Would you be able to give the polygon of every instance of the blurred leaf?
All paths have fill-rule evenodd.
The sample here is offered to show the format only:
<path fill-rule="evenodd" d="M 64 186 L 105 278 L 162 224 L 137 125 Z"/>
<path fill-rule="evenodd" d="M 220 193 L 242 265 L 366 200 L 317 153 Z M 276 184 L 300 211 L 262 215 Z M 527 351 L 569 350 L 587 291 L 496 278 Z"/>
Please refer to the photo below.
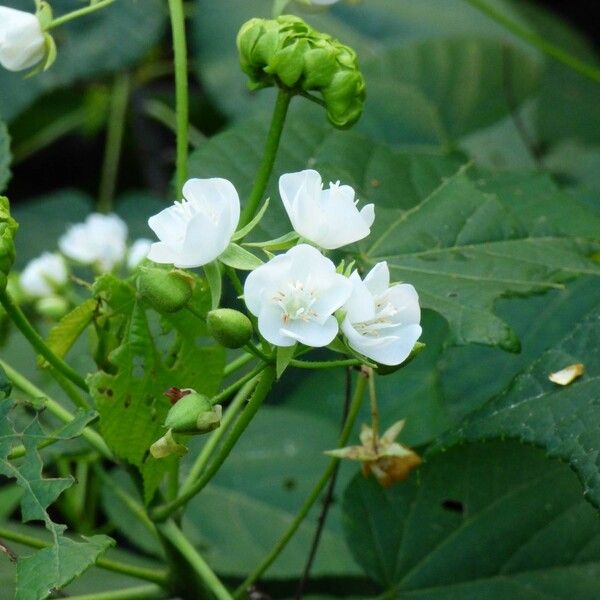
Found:
<path fill-rule="evenodd" d="M 18 560 L 16 600 L 42 600 L 50 595 L 52 591 L 63 587 L 94 563 L 98 556 L 114 543 L 110 538 L 101 535 L 87 538 L 82 542 L 76 542 L 63 536 L 66 526 L 54 523 L 47 511 L 48 506 L 53 503 L 64 490 L 72 485 L 73 479 L 44 478 L 42 474 L 43 463 L 36 447 L 47 437 L 35 417 L 22 433 L 16 433 L 9 418 L 9 413 L 13 406 L 11 401 L 5 400 L 0 403 L 0 474 L 15 479 L 24 492 L 21 498 L 21 513 L 23 522 L 34 520 L 42 520 L 53 538 L 50 546 Z M 26 453 L 22 463 L 17 467 L 7 458 L 12 448 L 21 442 L 25 447 Z M 67 425 L 68 430 L 64 432 L 65 437 L 72 437 L 78 434 L 90 418 L 76 419 L 77 423 Z"/>
<path fill-rule="evenodd" d="M 463 37 L 454 39 L 435 39 L 390 49 L 365 63 L 363 68 L 369 91 L 369 108 L 364 117 L 361 128 L 386 141 L 405 144 L 410 143 L 450 146 L 464 135 L 496 122 L 509 112 L 505 78 L 505 70 L 510 68 L 511 84 L 511 101 L 517 106 L 537 89 L 541 65 L 525 52 L 507 48 L 504 41 Z"/>
<path fill-rule="evenodd" d="M 588 259 L 596 247 L 584 238 L 566 238 L 559 232 L 550 233 L 551 222 L 535 197 L 528 206 L 529 198 L 523 197 L 518 211 L 510 212 L 500 198 L 480 193 L 468 178 L 464 169 L 447 180 L 434 192 L 414 208 L 384 222 L 376 220 L 376 231 L 372 233 L 362 259 L 370 265 L 387 259 L 393 279 L 412 283 L 419 293 L 422 306 L 436 310 L 447 319 L 458 344 L 473 342 L 499 346 L 513 352 L 519 349 L 518 339 L 508 325 L 494 314 L 493 305 L 498 296 L 525 295 L 560 287 L 559 283 L 582 274 L 600 274 L 600 266 Z M 562 204 L 560 220 L 566 221 L 566 215 L 577 217 L 577 208 Z M 585 215 L 593 220 L 591 226 L 600 231 L 600 219 L 582 206 Z"/>
<path fill-rule="evenodd" d="M 252 422 L 211 484 L 199 495 L 192 500 L 186 509 L 183 526 L 185 532 L 219 573 L 234 576 L 244 576 L 260 562 L 287 528 L 329 461 L 322 451 L 335 446 L 339 427 L 317 415 L 310 415 L 280 407 L 264 406 Z M 356 569 L 345 547 L 341 531 L 339 507 L 334 503 L 327 520 L 313 571 L 314 576 L 356 574 Z M 318 512 L 318 507 L 309 516 L 270 569 L 269 576 L 280 578 L 297 577 L 301 574 L 315 529 Z M 191 443 L 192 449 L 184 463 L 194 459 L 196 439 Z M 343 485 L 348 476 L 342 471 L 337 490 Z M 340 416 L 343 399 L 340 394 L 339 401 Z M 278 395 L 278 386 L 272 394 Z"/>
<path fill-rule="evenodd" d="M 344 496 L 344 521 L 347 539 L 356 560 L 370 576 L 389 589 L 395 589 L 385 597 L 406 599 L 471 598 L 530 600 L 537 597 L 570 598 L 594 598 L 597 592 L 600 573 L 600 525 L 596 513 L 583 499 L 574 477 L 567 466 L 544 457 L 542 451 L 510 442 L 497 442 L 460 447 L 432 458 L 406 482 L 386 489 L 359 474 L 350 483 Z"/>
<path fill-rule="evenodd" d="M 30 79 L 24 79 L 22 73 L 10 73 L 5 70 L 0 71 L 0 113 L 6 120 L 11 120 L 30 105 L 40 95 L 55 88 L 67 86 L 75 82 L 105 75 L 137 64 L 159 39 L 164 30 L 166 9 L 162 0 L 122 0 L 102 10 L 75 20 L 52 31 L 58 47 L 58 56 L 55 64 L 46 72 Z M 53 0 L 52 6 L 56 17 L 81 7 L 79 0 Z M 4 0 L 3 4 L 14 8 L 31 12 L 33 7 L 31 0 Z"/>
<path fill-rule="evenodd" d="M 11 160 L 10 145 L 10 138 L 5 124 L 0 119 L 0 193 L 4 190 L 10 177 L 10 164 Z"/>

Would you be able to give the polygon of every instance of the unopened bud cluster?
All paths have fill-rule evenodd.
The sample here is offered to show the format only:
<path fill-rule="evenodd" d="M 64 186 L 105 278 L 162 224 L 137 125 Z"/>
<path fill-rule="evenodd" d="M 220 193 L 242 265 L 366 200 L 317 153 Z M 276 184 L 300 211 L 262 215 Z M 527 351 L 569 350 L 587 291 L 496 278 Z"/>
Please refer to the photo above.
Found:
<path fill-rule="evenodd" d="M 328 118 L 333 125 L 339 128 L 349 127 L 357 121 L 362 113 L 366 92 L 365 81 L 359 69 L 356 52 L 327 34 L 319 32 L 298 17 L 290 15 L 283 15 L 275 19 L 252 19 L 243 25 L 236 37 L 241 67 L 250 79 L 249 86 L 252 90 L 276 85 L 296 92 L 319 92 L 324 100 Z"/>

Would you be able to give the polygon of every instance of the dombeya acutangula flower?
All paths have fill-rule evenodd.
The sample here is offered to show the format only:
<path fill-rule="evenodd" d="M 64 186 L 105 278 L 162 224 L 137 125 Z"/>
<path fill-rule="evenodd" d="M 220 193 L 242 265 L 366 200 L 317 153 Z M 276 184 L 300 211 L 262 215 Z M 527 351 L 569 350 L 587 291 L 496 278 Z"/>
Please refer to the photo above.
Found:
<path fill-rule="evenodd" d="M 46 52 L 46 40 L 39 21 L 35 14 L 3 6 L 0 6 L 0 64 L 9 71 L 19 71 L 27 69 L 37 64 L 43 59 Z"/>
<path fill-rule="evenodd" d="M 345 277 L 337 273 L 334 264 L 313 247 L 305 244 L 300 244 L 282 254 L 275 257 L 249 274 L 244 285 L 244 299 L 250 312 L 258 317 L 259 331 L 266 340 L 277 346 L 291 346 L 297 342 L 316 347 L 326 346 L 334 339 L 338 332 L 338 323 L 333 313 L 344 305 L 351 292 L 351 282 Z"/>
<path fill-rule="evenodd" d="M 110 271 L 125 259 L 126 249 L 127 227 L 121 218 L 114 214 L 91 213 L 84 222 L 72 225 L 64 235 L 59 240 L 59 248 L 65 256 L 83 264 L 93 265 L 102 272 Z"/>
<path fill-rule="evenodd" d="M 191 268 L 202 266 L 215 260 L 228 246 L 239 222 L 240 214 L 240 203 L 238 194 L 232 183 L 225 179 L 213 178 L 209 179 L 189 179 L 183 187 L 183 200 L 163 210 L 149 219 L 148 224 L 160 240 L 152 244 L 147 258 L 158 263 L 172 264 L 178 267 Z"/>
<path fill-rule="evenodd" d="M 305 170 L 300 172 L 281 175 L 279 182 L 279 190 L 283 203 L 294 229 L 299 235 L 325 249 L 336 249 L 364 238 L 368 235 L 375 216 L 373 203 L 366 205 L 359 211 L 356 204 L 354 190 L 351 186 L 331 183 L 329 189 L 324 189 L 321 177 L 317 171 Z"/>
<path fill-rule="evenodd" d="M 28 296 L 41 298 L 51 295 L 67 283 L 68 275 L 67 267 L 64 259 L 60 254 L 46 252 L 37 258 L 29 262 L 21 274 L 20 279 L 20 284 L 22 289 Z"/>
<path fill-rule="evenodd" d="M 363 355 L 383 365 L 398 365 L 407 359 L 421 334 L 419 301 L 417 293 L 411 284 L 397 284 L 390 286 L 390 275 L 386 261 L 375 264 L 363 281 L 355 270 L 351 275 L 352 292 L 344 307 L 346 315 L 342 324 L 342 329 L 351 348 Z"/>

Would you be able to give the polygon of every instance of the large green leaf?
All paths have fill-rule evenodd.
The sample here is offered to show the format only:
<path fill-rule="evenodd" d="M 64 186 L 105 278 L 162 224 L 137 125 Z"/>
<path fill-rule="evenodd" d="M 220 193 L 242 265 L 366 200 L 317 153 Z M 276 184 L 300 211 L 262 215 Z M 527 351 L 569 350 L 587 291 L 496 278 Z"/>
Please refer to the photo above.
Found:
<path fill-rule="evenodd" d="M 186 533 L 202 550 L 205 557 L 218 572 L 233 576 L 244 576 L 260 562 L 287 528 L 329 461 L 322 451 L 334 447 L 340 426 L 320 417 L 281 407 L 264 407 L 255 418 L 211 484 L 191 502 L 186 510 L 183 527 Z M 334 505 L 327 520 L 313 572 L 315 576 L 347 574 L 356 574 L 357 570 L 345 547 L 341 528 L 339 506 Z M 316 526 L 317 507 L 310 515 L 268 572 L 268 577 L 283 578 L 298 577 L 302 571 Z M 338 483 L 340 490 L 349 477 L 343 472 Z M 340 412 L 343 399 L 340 394 Z"/>
<path fill-rule="evenodd" d="M 575 276 L 585 274 L 600 274 L 600 266 L 587 258 L 596 247 L 584 237 L 565 237 L 561 229 L 570 229 L 564 211 L 578 219 L 577 207 L 563 205 L 557 214 L 557 203 L 548 198 L 548 208 L 541 203 L 539 196 L 521 198 L 517 209 L 502 195 L 494 196 L 480 192 L 462 169 L 446 181 L 427 198 L 411 210 L 402 211 L 383 219 L 379 210 L 375 231 L 366 242 L 363 257 L 368 266 L 387 259 L 393 279 L 413 283 L 420 295 L 422 305 L 437 311 L 447 319 L 458 343 L 474 342 L 500 346 L 513 352 L 519 349 L 518 339 L 508 325 L 493 313 L 493 304 L 498 297 L 510 295 L 524 295 L 560 287 L 560 283 Z M 581 205 L 591 225 L 600 231 L 600 218 Z M 557 221 L 565 223 L 557 232 L 554 226 Z"/>
<path fill-rule="evenodd" d="M 25 79 L 22 73 L 10 73 L 4 70 L 0 71 L 0 115 L 9 120 L 13 118 L 26 108 L 42 93 L 80 80 L 84 80 L 116 71 L 132 66 L 139 62 L 159 39 L 164 29 L 166 9 L 162 0 L 120 0 L 107 8 L 75 20 L 52 31 L 58 47 L 57 60 L 50 70 L 33 78 Z M 53 0 L 52 6 L 56 17 L 81 7 L 81 3 L 76 0 Z M 29 0 L 5 0 L 4 4 L 22 10 L 32 12 L 34 4 Z"/>
<path fill-rule="evenodd" d="M 55 523 L 46 509 L 74 482 L 71 478 L 44 478 L 42 474 L 43 463 L 36 447 L 47 438 L 61 437 L 65 439 L 78 435 L 89 419 L 88 415 L 83 414 L 59 433 L 47 435 L 42 429 L 36 417 L 21 434 L 16 432 L 9 417 L 14 404 L 9 400 L 3 400 L 0 404 L 0 474 L 15 479 L 24 492 L 21 498 L 21 515 L 24 522 L 35 520 L 43 521 L 51 536 L 51 545 L 28 556 L 19 558 L 17 566 L 17 582 L 15 599 L 20 600 L 42 600 L 50 595 L 53 590 L 61 589 L 93 564 L 100 555 L 115 542 L 106 536 L 100 535 L 87 538 L 83 541 L 75 541 L 63 536 L 66 526 Z M 10 450 L 20 443 L 24 444 L 26 451 L 25 457 L 19 466 L 9 460 Z"/>
<path fill-rule="evenodd" d="M 0 119 L 0 193 L 4 190 L 7 183 L 10 177 L 10 170 L 9 168 L 11 159 L 10 148 L 10 138 L 5 124 Z"/>
<path fill-rule="evenodd" d="M 596 598 L 599 589 L 600 565 L 600 523 L 595 512 L 582 498 L 577 482 L 567 466 L 544 457 L 541 451 L 511 442 L 497 442 L 460 447 L 432 458 L 406 482 L 384 490 L 373 480 L 357 475 L 348 486 L 344 498 L 345 528 L 348 542 L 356 560 L 370 576 L 391 591 L 385 597 L 415 599 L 459 599 L 472 598 L 530 600 L 537 598 Z"/>
<path fill-rule="evenodd" d="M 595 505 L 600 506 L 600 463 L 596 449 L 597 432 L 600 425 L 600 349 L 597 342 L 600 337 L 600 303 L 597 292 L 592 292 L 597 302 L 587 308 L 587 312 L 578 312 L 576 323 L 565 331 L 561 338 L 522 371 L 509 388 L 472 415 L 441 443 L 445 446 L 459 441 L 487 439 L 495 437 L 512 437 L 542 446 L 553 456 L 557 456 L 567 460 L 578 474 L 583 483 L 586 495 Z M 564 388 L 548 381 L 548 374 L 575 363 L 584 363 L 585 375 Z"/>

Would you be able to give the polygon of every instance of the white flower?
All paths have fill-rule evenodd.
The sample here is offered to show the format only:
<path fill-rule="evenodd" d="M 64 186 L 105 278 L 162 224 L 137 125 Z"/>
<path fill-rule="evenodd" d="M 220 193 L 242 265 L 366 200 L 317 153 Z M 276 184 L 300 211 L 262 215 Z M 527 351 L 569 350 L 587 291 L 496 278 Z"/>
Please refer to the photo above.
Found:
<path fill-rule="evenodd" d="M 348 311 L 342 325 L 342 329 L 348 340 L 350 347 L 367 357 L 383 365 L 397 365 L 406 360 L 421 334 L 419 301 L 417 293 L 413 286 L 408 284 L 397 284 L 389 287 L 390 274 L 386 261 L 375 264 L 363 281 L 355 270 L 350 277 L 352 284 L 352 293 L 344 308 Z"/>
<path fill-rule="evenodd" d="M 66 283 L 68 278 L 67 268 L 64 259 L 61 255 L 47 252 L 29 262 L 23 271 L 20 276 L 20 283 L 21 287 L 26 294 L 31 297 L 44 297 L 52 295 L 55 291 Z"/>
<path fill-rule="evenodd" d="M 134 270 L 147 256 L 153 242 L 151 240 L 144 238 L 140 238 L 135 240 L 129 249 L 127 256 L 127 266 L 130 270 Z"/>
<path fill-rule="evenodd" d="M 334 264 L 313 247 L 305 244 L 301 244 L 294 247 L 284 254 L 277 256 L 264 265 L 257 268 L 248 275 L 244 288 L 244 298 L 247 306 L 251 313 L 258 317 L 258 325 L 260 332 L 266 340 L 277 346 L 291 346 L 297 342 L 316 347 L 326 346 L 334 339 L 338 332 L 338 323 L 333 313 L 345 303 L 351 291 L 350 281 L 342 275 L 336 273 Z"/>
<path fill-rule="evenodd" d="M 124 259 L 126 251 L 127 225 L 115 214 L 106 214 L 92 213 L 86 218 L 85 222 L 73 225 L 68 230 L 59 240 L 58 244 L 61 251 L 67 257 L 84 264 L 93 264 L 103 272 L 111 270 Z"/>
<path fill-rule="evenodd" d="M 335 249 L 362 239 L 370 233 L 370 228 L 374 220 L 374 204 L 368 204 L 359 211 L 356 205 L 354 189 L 349 186 L 331 182 L 329 189 L 323 189 L 321 176 L 315 170 L 306 170 L 282 175 L 279 180 L 279 190 L 284 205 L 293 227 L 299 235 L 325 249 Z"/>
<path fill-rule="evenodd" d="M 5 68 L 11 71 L 20 71 L 32 67 L 43 59 L 45 52 L 45 39 L 38 19 L 34 14 L 6 7 L 0 5 L 0 64 Z"/>
<path fill-rule="evenodd" d="M 148 224 L 160 241 L 153 244 L 148 255 L 149 260 L 159 263 L 173 264 L 177 267 L 190 268 L 202 266 L 214 260 L 227 248 L 239 222 L 240 212 L 240 204 L 237 192 L 232 183 L 225 179 L 214 178 L 210 179 L 189 179 L 183 187 L 183 200 L 165 209 L 148 220 Z"/>

